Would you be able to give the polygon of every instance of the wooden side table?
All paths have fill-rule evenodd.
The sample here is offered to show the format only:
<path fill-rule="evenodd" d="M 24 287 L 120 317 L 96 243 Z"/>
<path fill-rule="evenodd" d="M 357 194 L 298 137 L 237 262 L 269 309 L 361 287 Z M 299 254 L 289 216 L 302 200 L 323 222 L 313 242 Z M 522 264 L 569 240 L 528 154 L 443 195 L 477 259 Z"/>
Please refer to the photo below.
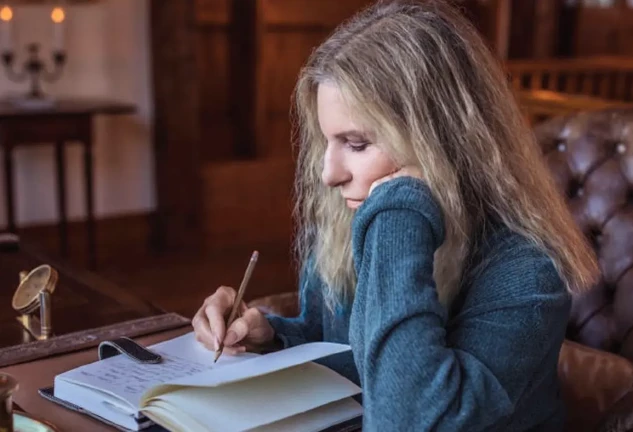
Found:
<path fill-rule="evenodd" d="M 13 151 L 17 146 L 50 143 L 55 146 L 55 156 L 59 221 L 60 249 L 61 254 L 67 256 L 68 252 L 66 201 L 64 147 L 67 142 L 76 141 L 83 145 L 84 173 L 86 185 L 87 238 L 90 268 L 96 268 L 96 237 L 94 219 L 93 180 L 93 118 L 97 115 L 117 115 L 134 113 L 136 109 L 135 105 L 99 99 L 66 99 L 57 101 L 54 106 L 43 108 L 26 108 L 4 101 L 0 101 L 0 145 L 4 150 L 5 187 L 8 228 L 9 232 L 17 232 L 15 217 L 15 200 L 13 178 Z"/>

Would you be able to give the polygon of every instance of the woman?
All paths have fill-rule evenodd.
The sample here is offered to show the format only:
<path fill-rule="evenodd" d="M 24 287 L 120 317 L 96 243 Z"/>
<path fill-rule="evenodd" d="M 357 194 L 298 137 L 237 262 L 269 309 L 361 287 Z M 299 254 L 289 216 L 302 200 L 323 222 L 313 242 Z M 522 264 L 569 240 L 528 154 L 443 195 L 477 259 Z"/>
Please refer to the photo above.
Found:
<path fill-rule="evenodd" d="M 266 315 L 242 305 L 243 315 L 225 332 L 223 317 L 236 295 L 232 288 L 222 287 L 207 299 L 193 320 L 198 339 L 212 350 L 222 341 L 236 353 L 251 345 L 284 347 L 321 340 L 350 343 L 353 355 L 330 359 L 329 366 L 360 382 L 363 388 L 364 430 L 510 431 L 563 430 L 563 409 L 557 382 L 557 362 L 570 308 L 570 295 L 592 284 L 597 273 L 597 263 L 544 168 L 535 142 L 516 105 L 501 69 L 475 31 L 455 10 L 435 1 L 409 3 L 380 3 L 342 26 L 312 54 L 299 79 L 295 94 L 301 143 L 296 183 L 301 230 L 296 243 L 304 266 L 300 285 L 301 316 L 291 319 Z"/>

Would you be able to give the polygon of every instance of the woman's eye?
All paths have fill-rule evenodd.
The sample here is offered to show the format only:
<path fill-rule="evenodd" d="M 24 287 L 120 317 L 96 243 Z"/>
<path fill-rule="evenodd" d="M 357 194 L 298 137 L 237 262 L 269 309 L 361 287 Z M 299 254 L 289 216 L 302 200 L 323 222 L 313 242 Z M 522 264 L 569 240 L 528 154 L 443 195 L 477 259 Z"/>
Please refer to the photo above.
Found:
<path fill-rule="evenodd" d="M 369 143 L 365 142 L 358 142 L 348 141 L 347 145 L 348 145 L 351 150 L 355 152 L 360 152 L 364 150 L 365 150 Z"/>

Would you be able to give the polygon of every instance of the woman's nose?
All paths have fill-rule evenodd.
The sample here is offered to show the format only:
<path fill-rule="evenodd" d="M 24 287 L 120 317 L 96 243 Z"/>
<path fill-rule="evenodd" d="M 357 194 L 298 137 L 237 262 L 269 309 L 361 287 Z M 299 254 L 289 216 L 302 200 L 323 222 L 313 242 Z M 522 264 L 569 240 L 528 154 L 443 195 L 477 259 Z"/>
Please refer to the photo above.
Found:
<path fill-rule="evenodd" d="M 348 170 L 346 169 L 344 161 L 341 155 L 333 146 L 329 145 L 324 157 L 324 162 L 322 174 L 322 180 L 324 184 L 330 187 L 334 187 L 342 185 L 350 180 L 351 176 Z"/>

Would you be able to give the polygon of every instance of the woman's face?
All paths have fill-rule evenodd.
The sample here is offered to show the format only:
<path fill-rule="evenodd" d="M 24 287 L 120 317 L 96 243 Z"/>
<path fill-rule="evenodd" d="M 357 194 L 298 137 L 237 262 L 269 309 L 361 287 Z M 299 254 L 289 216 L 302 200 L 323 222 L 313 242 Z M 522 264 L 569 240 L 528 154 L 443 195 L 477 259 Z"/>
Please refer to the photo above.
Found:
<path fill-rule="evenodd" d="M 353 113 L 350 108 L 345 102 L 338 88 L 331 84 L 319 84 L 317 99 L 318 107 L 318 116 L 321 130 L 327 141 L 322 180 L 328 187 L 338 187 L 349 208 L 357 209 L 367 197 L 371 186 L 373 182 L 395 171 L 397 167 L 391 159 L 383 152 L 378 144 L 374 142 L 369 131 L 363 131 L 354 119 Z"/>

